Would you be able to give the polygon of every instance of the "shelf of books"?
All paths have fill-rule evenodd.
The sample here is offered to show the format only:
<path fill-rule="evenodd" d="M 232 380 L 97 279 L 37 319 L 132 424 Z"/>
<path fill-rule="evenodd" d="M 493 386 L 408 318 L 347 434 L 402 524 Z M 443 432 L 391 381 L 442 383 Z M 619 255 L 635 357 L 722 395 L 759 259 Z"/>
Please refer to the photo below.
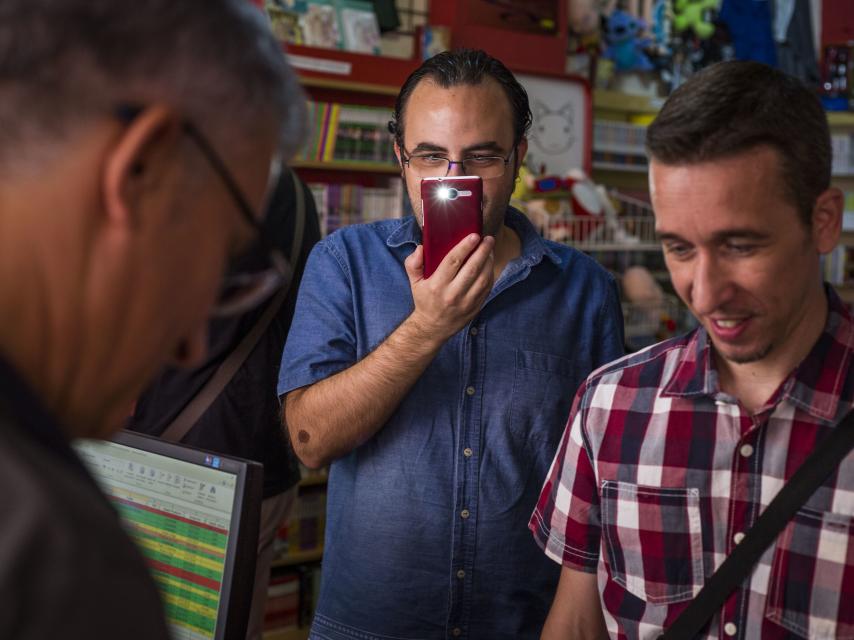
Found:
<path fill-rule="evenodd" d="M 290 518 L 280 529 L 274 542 L 274 558 L 272 564 L 264 622 L 265 640 L 284 638 L 302 638 L 310 624 L 319 592 L 320 578 L 320 563 L 322 559 L 326 509 L 326 470 L 304 473 Z"/>
<path fill-rule="evenodd" d="M 401 217 L 403 208 L 403 184 L 393 150 L 393 140 L 387 124 L 391 116 L 391 108 L 350 103 L 314 100 L 309 103 L 309 112 L 313 125 L 311 137 L 292 163 L 312 191 L 321 219 L 321 228 L 324 236 L 342 226 L 393 217 Z M 362 98 L 361 94 L 349 96 L 345 94 L 342 98 L 357 100 Z"/>

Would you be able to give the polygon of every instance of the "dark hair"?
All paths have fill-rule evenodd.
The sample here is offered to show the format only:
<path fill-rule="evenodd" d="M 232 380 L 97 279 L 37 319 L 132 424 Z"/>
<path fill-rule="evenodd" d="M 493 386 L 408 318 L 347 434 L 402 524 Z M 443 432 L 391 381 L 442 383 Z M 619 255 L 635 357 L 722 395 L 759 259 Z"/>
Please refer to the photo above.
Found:
<path fill-rule="evenodd" d="M 808 227 L 816 198 L 829 187 L 831 176 L 831 150 L 829 129 L 825 113 L 816 95 L 797 79 L 758 62 L 733 61 L 716 64 L 695 75 L 673 93 L 647 131 L 646 146 L 651 158 L 664 164 L 692 164 L 730 157 L 765 144 L 776 150 L 781 160 L 781 177 L 790 198 Z"/>
<path fill-rule="evenodd" d="M 163 0 L 1 0 L 0 5 L 0 162 L 10 167 L 19 162 L 20 154 L 35 155 L 38 148 L 61 141 L 75 124 L 110 113 L 120 103 L 148 104 L 155 101 L 167 103 L 221 136 L 238 139 L 250 129 L 274 121 L 281 122 L 283 149 L 286 153 L 299 143 L 305 126 L 304 96 L 262 12 L 246 0 L 208 0 L 201 2 Z"/>
<path fill-rule="evenodd" d="M 502 62 L 481 50 L 460 49 L 440 53 L 428 59 L 406 79 L 398 95 L 392 119 L 389 123 L 389 129 L 399 146 L 403 147 L 405 109 L 411 94 L 422 79 L 429 78 L 443 89 L 461 85 L 476 85 L 488 78 L 495 80 L 503 89 L 508 99 L 513 116 L 514 146 L 518 144 L 527 133 L 531 125 L 532 117 L 527 92 Z"/>

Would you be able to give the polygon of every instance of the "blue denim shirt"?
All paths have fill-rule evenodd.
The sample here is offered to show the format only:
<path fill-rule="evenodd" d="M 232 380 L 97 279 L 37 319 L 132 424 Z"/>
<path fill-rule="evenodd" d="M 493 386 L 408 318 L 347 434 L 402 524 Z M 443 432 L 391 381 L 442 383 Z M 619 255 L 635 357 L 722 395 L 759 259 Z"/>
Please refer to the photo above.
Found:
<path fill-rule="evenodd" d="M 521 238 L 521 255 L 506 267 L 479 314 L 444 346 L 386 424 L 371 439 L 331 466 L 328 485 L 327 524 L 319 601 L 311 637 L 325 640 L 500 639 L 538 638 L 559 578 L 559 567 L 543 556 L 526 527 L 562 434 L 576 389 L 593 369 L 623 354 L 622 317 L 613 279 L 594 261 L 577 250 L 542 239 L 523 215 L 509 208 L 505 220 Z M 375 349 L 414 309 L 403 261 L 420 241 L 420 230 L 414 217 L 343 228 L 318 244 L 308 260 L 284 354 L 279 381 L 279 394 L 317 382 L 354 364 Z"/>

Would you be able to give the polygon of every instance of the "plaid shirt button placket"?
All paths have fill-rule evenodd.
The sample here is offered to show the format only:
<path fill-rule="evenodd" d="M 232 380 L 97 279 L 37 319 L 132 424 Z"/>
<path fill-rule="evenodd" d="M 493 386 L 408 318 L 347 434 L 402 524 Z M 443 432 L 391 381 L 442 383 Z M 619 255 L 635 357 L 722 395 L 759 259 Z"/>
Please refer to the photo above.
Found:
<path fill-rule="evenodd" d="M 675 620 L 818 442 L 850 410 L 854 399 L 854 323 L 835 294 L 829 291 L 830 311 L 825 331 L 808 356 L 755 416 L 748 415 L 735 400 L 719 391 L 707 336 L 703 329 L 626 357 L 595 372 L 578 392 L 567 429 L 529 525 L 538 543 L 553 560 L 586 573 L 599 570 L 606 621 L 612 638 L 653 638 Z M 838 470 L 812 497 L 762 557 L 744 589 L 736 589 L 709 628 L 708 638 L 854 638 L 854 475 L 854 455 L 848 455 Z"/>

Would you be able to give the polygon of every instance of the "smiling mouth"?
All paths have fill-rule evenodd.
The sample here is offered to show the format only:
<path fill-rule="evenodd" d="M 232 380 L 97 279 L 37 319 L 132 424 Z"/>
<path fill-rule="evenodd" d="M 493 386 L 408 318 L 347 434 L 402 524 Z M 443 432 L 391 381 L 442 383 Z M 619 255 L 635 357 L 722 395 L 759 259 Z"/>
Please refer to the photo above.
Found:
<path fill-rule="evenodd" d="M 731 329 L 736 327 L 747 319 L 729 320 L 717 320 L 713 319 L 712 321 L 715 325 L 724 329 Z"/>

